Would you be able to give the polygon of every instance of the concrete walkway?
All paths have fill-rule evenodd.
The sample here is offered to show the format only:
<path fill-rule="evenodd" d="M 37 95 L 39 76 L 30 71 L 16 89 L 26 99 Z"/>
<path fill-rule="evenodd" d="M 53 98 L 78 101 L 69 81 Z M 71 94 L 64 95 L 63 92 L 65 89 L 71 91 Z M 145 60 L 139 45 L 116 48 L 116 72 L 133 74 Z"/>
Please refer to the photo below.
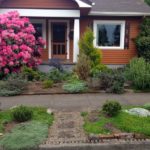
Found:
<path fill-rule="evenodd" d="M 62 95 L 41 95 L 25 96 L 5 97 L 0 97 L 0 101 L 1 105 L 0 108 L 3 109 L 7 109 L 13 106 L 23 104 L 23 105 L 36 106 L 43 106 L 51 108 L 56 110 L 65 111 L 82 111 L 90 109 L 95 109 L 100 107 L 107 99 L 116 100 L 123 104 L 128 105 L 142 105 L 146 103 L 150 103 L 150 93 L 131 93 L 119 95 L 113 94 L 99 93 L 101 94 L 78 94 L 70 95 L 72 94 Z"/>

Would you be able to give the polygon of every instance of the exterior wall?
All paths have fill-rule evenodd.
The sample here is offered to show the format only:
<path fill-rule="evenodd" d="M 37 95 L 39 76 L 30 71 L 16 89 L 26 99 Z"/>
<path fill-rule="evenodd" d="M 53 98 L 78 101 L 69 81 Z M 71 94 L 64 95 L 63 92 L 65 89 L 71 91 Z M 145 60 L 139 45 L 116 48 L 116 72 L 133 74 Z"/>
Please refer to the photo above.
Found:
<path fill-rule="evenodd" d="M 138 18 L 126 17 L 122 18 L 118 17 L 85 17 L 81 19 L 80 30 L 81 28 L 81 35 L 83 34 L 86 29 L 86 27 L 91 26 L 93 25 L 93 21 L 96 20 L 125 20 L 127 24 L 128 23 L 130 24 L 130 28 L 129 43 L 129 47 L 128 49 L 120 50 L 109 50 L 111 49 L 106 50 L 102 50 L 103 57 L 102 62 L 102 63 L 107 64 L 117 65 L 118 64 L 128 64 L 131 59 L 137 55 L 137 52 L 135 44 L 133 40 L 136 38 L 139 32 L 139 28 L 142 18 Z"/>
<path fill-rule="evenodd" d="M 78 7 L 78 5 L 76 4 L 77 3 L 70 0 L 35 0 L 37 1 L 33 0 L 4 0 L 0 6 L 2 8 L 53 8 L 51 9 L 58 8 L 73 9 L 77 9 Z"/>

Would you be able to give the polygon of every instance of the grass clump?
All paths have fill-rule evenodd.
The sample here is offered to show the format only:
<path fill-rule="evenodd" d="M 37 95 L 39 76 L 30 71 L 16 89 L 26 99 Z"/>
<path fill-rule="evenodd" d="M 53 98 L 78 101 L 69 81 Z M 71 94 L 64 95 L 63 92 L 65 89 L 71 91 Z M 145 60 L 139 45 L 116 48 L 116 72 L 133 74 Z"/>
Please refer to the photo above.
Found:
<path fill-rule="evenodd" d="M 1 139 L 0 144 L 4 149 L 9 150 L 27 150 L 37 148 L 37 145 L 41 144 L 46 138 L 48 135 L 48 125 L 41 122 L 32 121 L 32 122 L 25 123 L 17 126 L 13 129 L 11 133 L 6 134 L 2 140 Z"/>
<path fill-rule="evenodd" d="M 23 122 L 31 120 L 33 115 L 33 112 L 31 108 L 24 106 L 20 106 L 18 107 L 13 109 L 12 113 L 13 117 L 14 120 L 18 122 Z"/>
<path fill-rule="evenodd" d="M 51 80 L 46 80 L 44 81 L 43 82 L 43 88 L 48 89 L 46 88 L 51 88 L 53 85 L 53 81 Z"/>
<path fill-rule="evenodd" d="M 86 83 L 82 81 L 78 80 L 74 80 L 76 81 L 71 81 L 67 83 L 66 82 L 63 86 L 64 91 L 68 92 L 69 93 L 82 93 L 86 91 L 87 89 Z"/>
<path fill-rule="evenodd" d="M 110 117 L 112 117 L 118 115 L 118 114 L 121 110 L 122 108 L 119 102 L 115 101 L 108 101 L 103 105 L 102 110 L 104 113 L 105 114 Z"/>
<path fill-rule="evenodd" d="M 148 103 L 143 106 L 143 107 L 148 110 L 150 111 L 150 103 Z"/>

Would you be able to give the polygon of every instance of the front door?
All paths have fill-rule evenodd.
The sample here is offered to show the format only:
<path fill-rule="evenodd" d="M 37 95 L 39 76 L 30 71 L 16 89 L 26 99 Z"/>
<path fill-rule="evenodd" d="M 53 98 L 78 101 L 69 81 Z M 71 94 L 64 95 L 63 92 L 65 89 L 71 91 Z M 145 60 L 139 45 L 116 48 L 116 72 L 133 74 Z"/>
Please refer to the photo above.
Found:
<path fill-rule="evenodd" d="M 52 23 L 51 26 L 51 46 L 52 58 L 58 58 L 64 60 L 67 58 L 67 23 L 63 23 L 60 22 L 56 23 Z"/>

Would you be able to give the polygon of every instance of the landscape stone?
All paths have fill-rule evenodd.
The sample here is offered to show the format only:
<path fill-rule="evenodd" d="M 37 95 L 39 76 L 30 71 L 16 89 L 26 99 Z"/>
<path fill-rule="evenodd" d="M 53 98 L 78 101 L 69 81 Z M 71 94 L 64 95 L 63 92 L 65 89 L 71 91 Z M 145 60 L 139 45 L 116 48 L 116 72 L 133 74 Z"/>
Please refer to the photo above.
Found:
<path fill-rule="evenodd" d="M 142 117 L 146 117 L 150 116 L 150 111 L 147 110 L 143 108 L 131 108 L 133 109 L 126 110 L 124 111 L 132 115 L 134 115 Z"/>

